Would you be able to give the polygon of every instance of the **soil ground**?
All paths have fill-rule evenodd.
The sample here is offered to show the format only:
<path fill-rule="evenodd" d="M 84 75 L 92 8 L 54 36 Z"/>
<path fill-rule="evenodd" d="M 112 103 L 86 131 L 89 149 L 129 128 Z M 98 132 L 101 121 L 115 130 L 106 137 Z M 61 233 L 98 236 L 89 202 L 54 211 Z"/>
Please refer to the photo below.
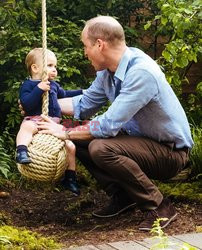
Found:
<path fill-rule="evenodd" d="M 61 191 L 57 189 L 45 190 L 38 187 L 33 190 L 19 187 L 10 188 L 3 188 L 3 191 L 9 191 L 11 195 L 7 198 L 0 198 L 0 208 L 1 214 L 5 214 L 5 218 L 10 218 L 12 226 L 22 227 L 39 233 L 45 236 L 52 236 L 58 241 L 64 244 L 66 247 L 78 245 L 95 244 L 102 244 L 108 242 L 127 240 L 138 240 L 152 236 L 148 233 L 138 231 L 138 224 L 143 220 L 143 215 L 141 211 L 136 208 L 121 215 L 110 219 L 95 219 L 91 214 L 93 210 L 99 208 L 107 203 L 108 199 L 104 193 L 100 191 L 91 190 L 85 186 L 81 189 L 82 193 L 79 197 L 75 197 L 68 191 Z M 174 204 L 178 212 L 178 219 L 170 225 L 164 230 L 168 235 L 188 233 L 189 232 L 195 232 L 197 226 L 202 226 L 202 204 L 194 202 L 175 200 L 171 199 Z"/>

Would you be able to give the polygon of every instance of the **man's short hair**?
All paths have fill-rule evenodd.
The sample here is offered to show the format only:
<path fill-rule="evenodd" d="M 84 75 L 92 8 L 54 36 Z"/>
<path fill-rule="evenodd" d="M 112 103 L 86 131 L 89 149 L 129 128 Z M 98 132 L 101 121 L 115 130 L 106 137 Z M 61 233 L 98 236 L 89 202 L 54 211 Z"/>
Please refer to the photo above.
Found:
<path fill-rule="evenodd" d="M 109 16 L 98 16 L 87 21 L 85 27 L 86 29 L 87 27 L 87 35 L 89 40 L 93 43 L 94 43 L 98 40 L 96 39 L 101 39 L 108 42 L 112 44 L 114 44 L 125 41 L 125 36 L 123 28 L 119 22 L 114 18 Z"/>

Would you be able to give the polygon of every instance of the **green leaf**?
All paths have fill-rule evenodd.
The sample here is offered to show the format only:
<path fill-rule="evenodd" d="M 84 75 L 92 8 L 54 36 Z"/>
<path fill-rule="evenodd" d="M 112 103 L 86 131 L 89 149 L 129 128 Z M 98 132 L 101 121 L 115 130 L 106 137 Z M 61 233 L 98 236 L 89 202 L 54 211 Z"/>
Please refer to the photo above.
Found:
<path fill-rule="evenodd" d="M 0 167 L 0 173 L 3 174 L 4 177 L 7 178 L 8 178 L 8 175 L 9 169 L 3 168 L 1 165 Z"/>
<path fill-rule="evenodd" d="M 202 96 L 202 82 L 201 82 L 197 84 L 196 90 L 199 95 Z"/>
<path fill-rule="evenodd" d="M 183 68 L 187 66 L 189 61 L 188 62 L 188 58 L 182 55 L 183 56 L 178 57 L 177 60 L 177 66 Z"/>
<path fill-rule="evenodd" d="M 201 19 L 202 19 L 202 11 L 200 11 L 198 15 L 198 18 Z"/>
<path fill-rule="evenodd" d="M 164 25 L 166 25 L 168 21 L 168 19 L 167 18 L 162 16 L 161 19 L 161 23 Z"/>
<path fill-rule="evenodd" d="M 167 51 L 165 49 L 162 53 L 162 54 L 167 61 L 170 62 L 171 62 L 172 58 L 171 54 Z"/>
<path fill-rule="evenodd" d="M 163 4 L 161 9 L 163 10 L 161 11 L 164 11 L 171 8 L 170 4 L 166 3 L 167 4 Z"/>
<path fill-rule="evenodd" d="M 147 24 L 144 25 L 144 28 L 145 30 L 149 29 L 152 23 L 151 21 L 148 21 Z"/>

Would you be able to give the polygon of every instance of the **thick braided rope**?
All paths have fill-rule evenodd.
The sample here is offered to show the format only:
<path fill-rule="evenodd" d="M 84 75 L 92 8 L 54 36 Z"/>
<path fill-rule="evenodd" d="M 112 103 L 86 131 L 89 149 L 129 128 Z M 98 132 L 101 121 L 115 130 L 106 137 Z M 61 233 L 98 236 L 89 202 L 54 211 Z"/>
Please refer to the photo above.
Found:
<path fill-rule="evenodd" d="M 18 164 L 18 168 L 21 173 L 25 176 L 29 178 L 41 181 L 55 181 L 59 179 L 64 173 L 66 168 L 67 163 L 66 160 L 67 158 L 65 146 L 65 142 L 51 135 L 43 134 L 36 134 L 28 147 L 29 155 L 32 161 L 29 165 Z M 43 67 L 42 80 L 45 80 L 47 75 L 47 41 L 46 36 L 47 38 L 46 21 L 46 0 L 42 0 L 42 42 L 43 48 L 42 52 L 43 54 Z M 43 96 L 42 105 L 42 113 L 48 116 L 48 108 L 49 98 L 48 91 L 46 91 Z"/>
<path fill-rule="evenodd" d="M 33 139 L 28 148 L 29 150 L 29 155 L 32 161 L 29 165 L 18 164 L 18 168 L 21 173 L 25 176 L 32 179 L 42 181 L 52 181 L 52 182 L 56 181 L 63 175 L 66 168 L 66 151 L 64 146 L 64 142 L 56 137 L 50 135 L 42 134 L 36 134 Z"/>
<path fill-rule="evenodd" d="M 42 76 L 42 80 L 45 80 L 47 76 L 47 35 L 46 12 L 46 0 L 42 0 L 42 49 L 43 67 Z M 43 95 L 42 108 L 42 113 L 47 116 L 48 114 L 48 104 L 49 94 L 47 90 Z"/>

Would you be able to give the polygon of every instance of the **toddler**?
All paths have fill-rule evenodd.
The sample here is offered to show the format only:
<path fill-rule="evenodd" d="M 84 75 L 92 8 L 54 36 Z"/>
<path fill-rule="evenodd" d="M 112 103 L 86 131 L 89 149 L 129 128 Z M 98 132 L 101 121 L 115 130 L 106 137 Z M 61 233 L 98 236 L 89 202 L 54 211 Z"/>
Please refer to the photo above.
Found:
<path fill-rule="evenodd" d="M 61 110 L 57 99 L 62 98 L 68 97 L 72 97 L 78 95 L 83 94 L 83 90 L 65 90 L 56 82 L 54 80 L 57 76 L 57 59 L 55 55 L 51 50 L 47 50 L 47 80 L 41 81 L 42 72 L 43 68 L 42 59 L 42 48 L 36 48 L 31 50 L 26 57 L 25 62 L 26 65 L 31 78 L 24 81 L 20 89 L 20 101 L 23 108 L 25 112 L 25 117 L 20 127 L 16 140 L 17 148 L 17 152 L 16 161 L 21 164 L 28 164 L 32 162 L 28 155 L 28 150 L 27 148 L 32 139 L 33 135 L 38 132 L 36 123 L 42 119 L 40 116 L 42 113 L 42 96 L 45 91 L 49 91 L 49 115 L 51 119 L 57 123 L 60 123 L 61 117 Z M 66 140 L 66 149 L 68 153 L 68 159 L 69 163 L 68 168 L 65 172 L 64 178 L 62 181 L 62 185 L 66 188 L 73 192 L 76 196 L 77 195 L 81 194 L 76 181 L 76 170 L 75 153 L 76 149 L 74 144 L 70 140 Z"/>

